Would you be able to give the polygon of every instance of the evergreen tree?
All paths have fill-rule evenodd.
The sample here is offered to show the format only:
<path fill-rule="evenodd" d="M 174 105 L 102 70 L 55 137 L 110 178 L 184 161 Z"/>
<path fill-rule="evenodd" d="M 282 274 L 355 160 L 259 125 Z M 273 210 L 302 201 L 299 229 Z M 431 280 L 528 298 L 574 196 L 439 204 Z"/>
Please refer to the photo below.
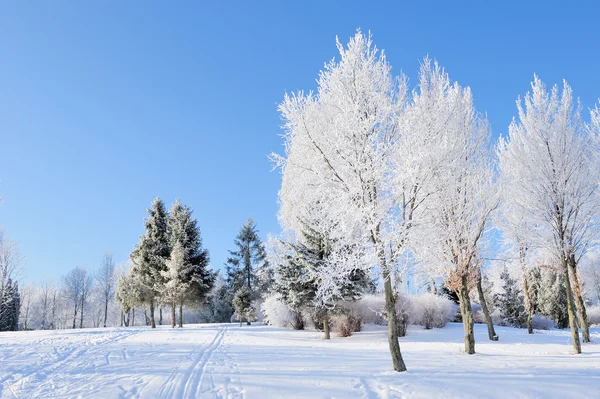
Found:
<path fill-rule="evenodd" d="M 178 277 L 171 275 L 178 280 L 175 284 L 181 287 L 181 294 L 178 299 L 179 311 L 179 326 L 182 327 L 183 305 L 187 303 L 193 305 L 204 304 L 214 282 L 214 276 L 208 268 L 209 260 L 208 250 L 202 247 L 202 240 L 197 220 L 192 218 L 192 211 L 189 206 L 184 205 L 178 200 L 171 206 L 168 222 L 168 233 L 170 245 L 173 249 L 178 242 L 181 246 L 181 263 Z"/>
<path fill-rule="evenodd" d="M 154 315 L 155 304 L 163 288 L 164 284 L 163 273 L 166 269 L 166 262 L 170 255 L 170 248 L 167 228 L 168 218 L 163 201 L 157 198 L 153 202 L 151 208 L 147 210 L 149 216 L 145 222 L 145 233 L 140 239 L 140 241 L 130 256 L 133 265 L 132 270 L 132 277 L 136 280 L 140 287 L 140 301 L 150 306 L 150 320 L 152 328 L 156 327 Z"/>
<path fill-rule="evenodd" d="M 259 237 L 257 227 L 253 220 L 249 218 L 234 241 L 237 250 L 233 251 L 229 251 L 230 255 L 226 263 L 226 281 L 230 295 L 235 293 L 243 286 L 248 287 L 251 291 L 258 292 L 265 292 L 259 290 L 269 290 L 268 286 L 272 279 L 272 272 L 267 271 L 270 267 L 267 261 L 264 246 Z"/>
<path fill-rule="evenodd" d="M 541 267 L 539 270 L 540 279 L 539 286 L 536 297 L 537 308 L 540 314 L 550 318 L 556 322 L 558 328 L 565 328 L 569 327 L 569 321 L 567 307 L 567 291 L 565 285 L 564 278 L 559 274 L 555 268 L 551 267 Z"/>
<path fill-rule="evenodd" d="M 300 223 L 303 227 L 297 243 L 284 243 L 288 250 L 286 255 L 276 267 L 276 281 L 274 285 L 274 290 L 279 293 L 283 301 L 294 310 L 298 311 L 302 308 L 310 308 L 317 321 L 318 325 L 323 327 L 325 339 L 329 339 L 329 313 L 328 308 L 333 307 L 335 300 L 356 300 L 374 284 L 368 274 L 361 270 L 352 271 L 346 284 L 341 287 L 339 297 L 332 298 L 332 302 L 318 307 L 314 301 L 319 287 L 314 275 L 314 271 L 320 268 L 327 267 L 327 258 L 329 254 L 330 242 L 320 233 L 306 223 Z"/>
<path fill-rule="evenodd" d="M 237 317 L 240 322 L 240 328 L 242 325 L 242 321 L 245 316 L 248 325 L 251 325 L 251 320 L 253 316 L 254 309 L 252 305 L 253 295 L 252 291 L 248 286 L 244 285 L 235 293 L 233 300 L 233 305 L 236 312 Z"/>
<path fill-rule="evenodd" d="M 495 298 L 496 307 L 500 309 L 501 317 L 510 325 L 518 327 L 522 327 L 526 324 L 527 314 L 524 304 L 524 299 L 520 292 L 516 280 L 511 277 L 506 266 L 500 276 L 503 283 L 501 293 L 495 295 L 494 300 Z"/>
<path fill-rule="evenodd" d="M 13 283 L 12 279 L 8 278 L 5 286 L 0 295 L 0 331 L 18 331 L 18 326 L 20 307 L 20 297 L 18 283 Z"/>
<path fill-rule="evenodd" d="M 207 303 L 204 311 L 206 322 L 219 323 L 229 322 L 234 311 L 228 299 L 227 288 L 223 276 L 219 270 L 215 275 L 213 286 L 207 298 Z"/>

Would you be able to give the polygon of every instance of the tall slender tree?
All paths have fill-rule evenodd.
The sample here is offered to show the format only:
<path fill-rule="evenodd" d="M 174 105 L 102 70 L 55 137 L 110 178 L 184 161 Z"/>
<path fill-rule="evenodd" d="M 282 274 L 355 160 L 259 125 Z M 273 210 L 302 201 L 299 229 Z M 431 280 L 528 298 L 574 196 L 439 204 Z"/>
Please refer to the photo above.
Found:
<path fill-rule="evenodd" d="M 230 256 L 226 262 L 227 282 L 231 293 L 235 293 L 243 286 L 247 286 L 251 291 L 261 285 L 261 281 L 257 278 L 257 271 L 261 269 L 269 267 L 264 246 L 259 236 L 255 222 L 250 217 L 242 227 L 234 242 L 236 250 L 230 251 Z"/>
<path fill-rule="evenodd" d="M 139 300 L 149 306 L 150 310 L 150 323 L 152 328 L 156 327 L 154 312 L 156 303 L 164 284 L 162 272 L 166 271 L 166 262 L 169 258 L 171 249 L 170 247 L 168 231 L 168 216 L 163 201 L 157 198 L 153 202 L 151 208 L 147 210 L 148 216 L 145 222 L 145 234 L 141 236 L 140 241 L 130 256 L 132 263 L 132 276 L 137 282 L 141 288 Z"/>
<path fill-rule="evenodd" d="M 111 252 L 104 253 L 105 254 L 100 267 L 97 273 L 96 278 L 104 304 L 103 327 L 106 327 L 108 312 L 108 306 L 110 301 L 114 295 L 116 279 L 115 270 L 115 265 Z"/>
<path fill-rule="evenodd" d="M 581 353 L 581 349 L 575 309 L 577 308 L 584 342 L 589 342 L 589 328 L 578 272 L 578 263 L 597 235 L 599 230 L 600 200 L 598 181 L 599 171 L 598 154 L 600 150 L 594 141 L 594 137 L 581 121 L 581 109 L 574 106 L 572 90 L 565 81 L 561 93 L 556 85 L 548 93 L 545 84 L 535 75 L 531 92 L 527 93 L 523 101 L 517 100 L 518 120 L 513 121 L 509 128 L 509 136 L 501 139 L 499 146 L 500 166 L 505 187 L 510 187 L 509 205 L 527 225 L 529 233 L 528 241 L 535 247 L 551 251 L 560 263 L 567 293 L 567 308 L 571 330 L 573 348 L 576 353 Z"/>

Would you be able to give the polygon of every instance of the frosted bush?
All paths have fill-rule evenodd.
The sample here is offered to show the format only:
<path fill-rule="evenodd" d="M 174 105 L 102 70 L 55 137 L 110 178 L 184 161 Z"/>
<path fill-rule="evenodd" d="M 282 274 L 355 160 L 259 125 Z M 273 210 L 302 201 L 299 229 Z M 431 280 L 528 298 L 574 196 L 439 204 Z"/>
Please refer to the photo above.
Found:
<path fill-rule="evenodd" d="M 543 330 L 548 330 L 554 328 L 554 327 L 556 323 L 551 319 L 547 317 L 540 315 L 534 315 L 532 318 L 532 326 L 534 329 Z"/>
<path fill-rule="evenodd" d="M 290 327 L 292 324 L 294 316 L 294 312 L 282 301 L 279 295 L 272 295 L 267 297 L 261 305 L 261 309 L 264 323 L 269 325 L 281 327 Z"/>
<path fill-rule="evenodd" d="M 429 293 L 414 295 L 410 297 L 411 306 L 410 319 L 410 323 L 420 325 L 427 329 L 444 327 L 446 323 L 452 320 L 457 311 L 457 306 L 450 300 L 441 296 Z"/>
<path fill-rule="evenodd" d="M 586 309 L 587 314 L 589 323 L 591 325 L 600 325 L 600 305 L 596 305 L 598 306 L 593 306 Z"/>
<path fill-rule="evenodd" d="M 356 301 L 349 301 L 341 303 L 339 307 L 352 311 L 355 317 L 359 319 L 362 324 L 386 325 L 387 323 L 384 316 L 385 310 L 385 298 L 381 295 L 370 294 L 364 296 L 360 299 Z"/>

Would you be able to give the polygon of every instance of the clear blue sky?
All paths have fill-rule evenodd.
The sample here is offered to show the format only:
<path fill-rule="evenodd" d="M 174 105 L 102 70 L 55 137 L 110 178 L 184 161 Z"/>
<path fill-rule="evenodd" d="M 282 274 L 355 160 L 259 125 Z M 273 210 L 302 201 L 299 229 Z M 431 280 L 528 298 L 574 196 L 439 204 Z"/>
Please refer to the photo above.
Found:
<path fill-rule="evenodd" d="M 599 7 L 592 2 L 464 2 L 245 2 L 52 1 L 34 5 L 14 1 L 0 4 L 0 196 L 0 222 L 6 235 L 17 240 L 25 260 L 28 280 L 59 276 L 77 265 L 96 269 L 105 250 L 111 250 L 118 262 L 125 261 L 143 231 L 144 212 L 156 195 L 170 205 L 177 197 L 194 209 L 215 269 L 222 265 L 242 222 L 254 216 L 262 235 L 279 230 L 276 217 L 279 174 L 270 170 L 267 153 L 281 150 L 280 121 L 276 108 L 285 91 L 316 88 L 315 79 L 324 62 L 336 56 L 335 35 L 345 43 L 357 28 L 372 31 L 375 43 L 386 51 L 396 74 L 401 69 L 415 82 L 420 59 L 427 54 L 439 60 L 453 79 L 472 87 L 477 108 L 488 114 L 495 135 L 505 133 L 515 111 L 515 99 L 527 91 L 534 72 L 549 84 L 566 78 L 587 108 L 600 96 Z"/>

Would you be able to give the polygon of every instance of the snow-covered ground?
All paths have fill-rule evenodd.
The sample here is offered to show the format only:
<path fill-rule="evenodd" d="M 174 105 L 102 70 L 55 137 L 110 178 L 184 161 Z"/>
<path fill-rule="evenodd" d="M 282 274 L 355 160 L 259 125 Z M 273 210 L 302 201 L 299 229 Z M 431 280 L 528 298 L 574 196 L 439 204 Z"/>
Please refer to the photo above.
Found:
<path fill-rule="evenodd" d="M 503 398 L 600 398 L 600 344 L 584 344 L 582 355 L 570 355 L 569 331 L 540 331 L 530 337 L 525 330 L 498 327 L 500 342 L 488 342 L 485 325 L 476 325 L 477 355 L 470 356 L 462 353 L 462 325 L 453 323 L 442 329 L 428 330 L 412 327 L 407 337 L 401 339 L 401 346 L 409 371 L 405 373 L 392 372 L 385 331 L 381 327 L 367 326 L 366 330 L 349 338 L 334 337 L 331 341 L 322 341 L 320 333 L 312 331 L 293 331 L 265 326 L 239 327 L 235 325 L 195 325 L 173 330 L 164 326 L 152 330 L 146 327 L 0 333 L 0 398 L 312 398 Z M 592 329 L 594 342 L 600 342 L 600 329 Z"/>

